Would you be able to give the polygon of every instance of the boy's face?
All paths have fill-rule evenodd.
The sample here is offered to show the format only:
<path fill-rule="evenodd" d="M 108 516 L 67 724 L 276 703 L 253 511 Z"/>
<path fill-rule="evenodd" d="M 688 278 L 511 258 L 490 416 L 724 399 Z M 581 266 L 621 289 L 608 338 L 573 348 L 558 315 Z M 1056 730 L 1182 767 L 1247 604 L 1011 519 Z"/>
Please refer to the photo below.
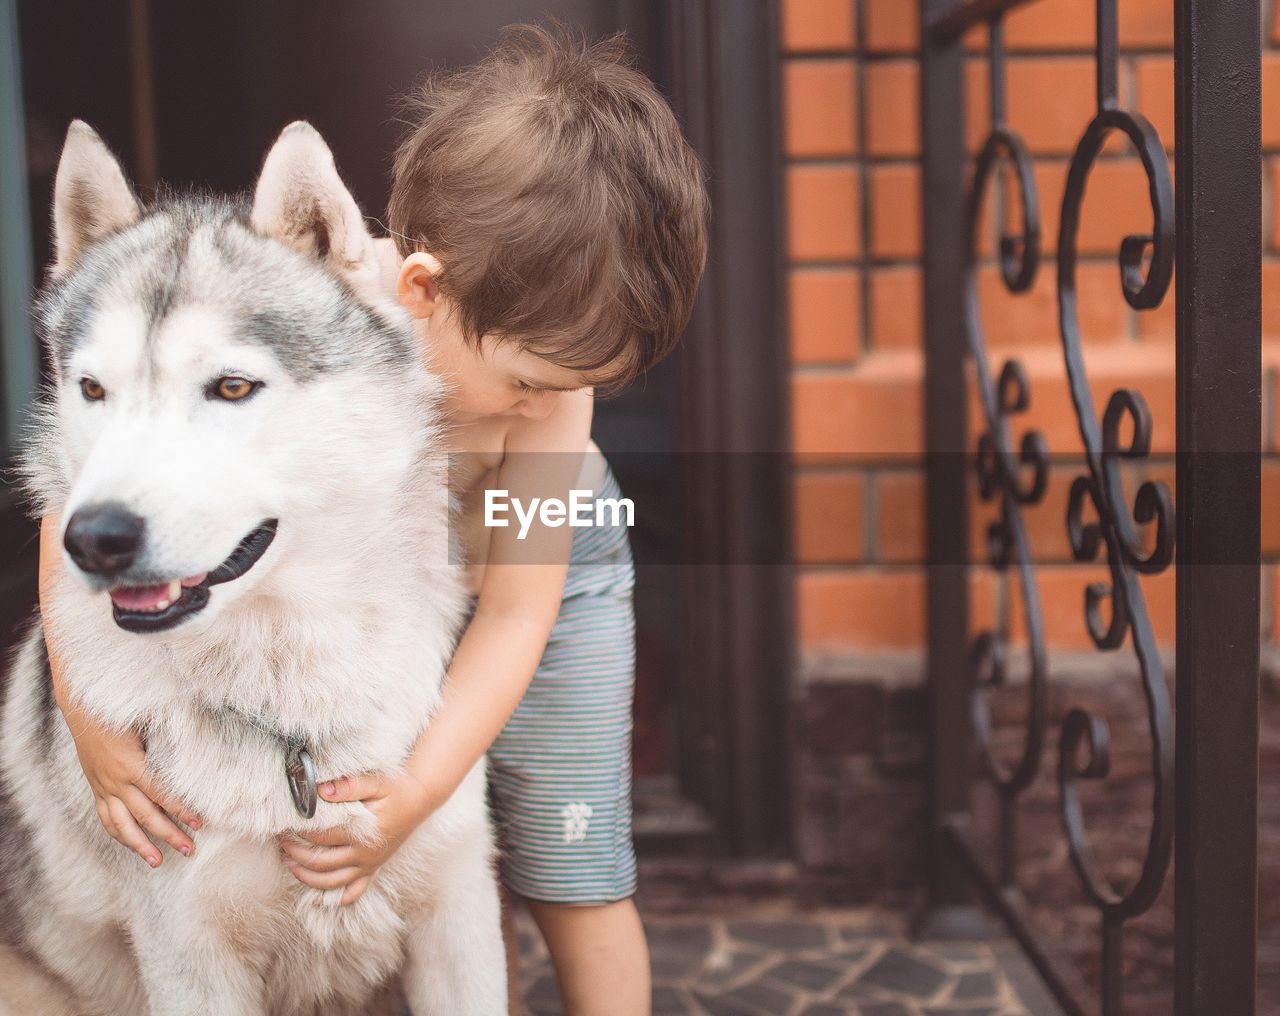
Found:
<path fill-rule="evenodd" d="M 551 413 L 562 393 L 589 387 L 587 380 L 578 373 L 555 364 L 509 341 L 487 336 L 479 350 L 465 340 L 446 297 L 441 306 L 426 324 L 425 331 L 432 366 L 450 383 L 451 390 L 446 400 L 451 415 L 461 420 L 492 416 L 521 416 L 531 419 L 542 419 Z"/>
<path fill-rule="evenodd" d="M 394 280 L 395 293 L 402 305 L 417 319 L 433 367 L 451 386 L 445 402 L 450 415 L 459 420 L 473 420 L 488 416 L 521 416 L 538 420 L 550 415 L 561 393 L 591 387 L 592 381 L 582 372 L 563 367 L 500 337 L 488 336 L 478 349 L 466 340 L 449 299 L 441 293 L 435 279 L 442 269 L 438 261 L 428 253 L 413 253 L 399 263 Z"/>

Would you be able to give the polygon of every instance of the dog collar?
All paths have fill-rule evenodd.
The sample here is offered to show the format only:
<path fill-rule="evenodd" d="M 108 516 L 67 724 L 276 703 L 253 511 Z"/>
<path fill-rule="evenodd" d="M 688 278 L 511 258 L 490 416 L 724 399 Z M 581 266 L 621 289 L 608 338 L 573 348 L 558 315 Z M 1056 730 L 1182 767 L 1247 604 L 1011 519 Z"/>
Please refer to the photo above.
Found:
<path fill-rule="evenodd" d="M 318 798 L 314 763 L 305 740 L 301 737 L 284 732 L 258 715 L 243 712 L 230 706 L 224 706 L 225 711 L 240 717 L 280 743 L 284 750 L 284 769 L 286 781 L 295 809 L 301 817 L 308 819 L 314 817 L 317 808 Z"/>
<path fill-rule="evenodd" d="M 290 792 L 295 808 L 302 817 L 308 819 L 314 816 L 317 806 L 317 787 L 313 760 L 303 739 L 293 736 L 288 736 L 285 742 L 285 772 Z"/>

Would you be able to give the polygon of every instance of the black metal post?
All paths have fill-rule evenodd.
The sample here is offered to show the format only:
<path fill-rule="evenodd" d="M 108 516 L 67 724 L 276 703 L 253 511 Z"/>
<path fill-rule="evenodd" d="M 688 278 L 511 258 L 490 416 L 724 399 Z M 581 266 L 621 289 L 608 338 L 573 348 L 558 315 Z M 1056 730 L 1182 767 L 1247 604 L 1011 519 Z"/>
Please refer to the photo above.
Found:
<path fill-rule="evenodd" d="M 1178 0 L 1176 5 L 1177 337 L 1177 740 L 1175 1011 L 1181 1016 L 1255 1012 L 1257 849 L 1261 370 L 1260 13 L 1258 0 Z"/>
<path fill-rule="evenodd" d="M 921 77 L 923 168 L 926 497 L 926 563 L 927 677 L 931 714 L 931 816 L 933 831 L 930 878 L 930 933 L 945 933 L 957 923 L 970 924 L 971 889 L 960 860 L 948 847 L 943 831 L 947 821 L 968 819 L 973 765 L 968 680 L 968 631 L 966 454 L 967 418 L 964 327 L 965 313 L 964 280 L 960 269 L 966 254 L 963 44 L 957 36 L 945 39 L 924 31 L 921 42 Z M 944 0 L 921 0 L 922 24 L 927 25 L 950 5 Z"/>
<path fill-rule="evenodd" d="M 691 674 L 712 685 L 682 690 L 697 704 L 702 727 L 683 731 L 682 775 L 713 814 L 722 850 L 745 856 L 787 854 L 790 838 L 787 759 L 787 681 L 794 668 L 793 571 L 786 565 L 791 549 L 788 351 L 777 337 L 785 333 L 784 237 L 776 23 L 771 6 L 670 0 L 664 11 L 673 45 L 675 89 L 691 140 L 710 170 L 712 216 L 709 263 L 682 357 L 685 382 L 681 443 L 687 469 L 690 532 L 703 547 L 685 581 Z M 693 462 L 702 473 L 693 481 Z"/>

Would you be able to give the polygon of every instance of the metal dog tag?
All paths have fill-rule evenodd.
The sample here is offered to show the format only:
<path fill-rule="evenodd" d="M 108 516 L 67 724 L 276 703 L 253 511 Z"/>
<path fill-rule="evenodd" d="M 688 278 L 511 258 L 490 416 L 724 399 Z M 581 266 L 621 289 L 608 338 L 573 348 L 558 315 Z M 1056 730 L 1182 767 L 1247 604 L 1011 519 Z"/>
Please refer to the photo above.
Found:
<path fill-rule="evenodd" d="M 317 787 L 313 761 L 303 742 L 299 739 L 290 737 L 286 746 L 285 771 L 290 792 L 295 808 L 301 816 L 309 819 L 315 815 L 317 804 Z"/>

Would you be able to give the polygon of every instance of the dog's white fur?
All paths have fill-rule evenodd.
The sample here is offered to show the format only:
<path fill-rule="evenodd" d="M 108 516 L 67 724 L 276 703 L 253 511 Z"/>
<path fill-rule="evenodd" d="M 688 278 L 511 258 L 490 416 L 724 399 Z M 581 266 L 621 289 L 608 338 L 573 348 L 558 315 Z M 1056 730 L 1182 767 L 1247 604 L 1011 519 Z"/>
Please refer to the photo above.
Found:
<path fill-rule="evenodd" d="M 285 786 L 282 745 L 245 717 L 306 736 L 320 777 L 399 768 L 435 707 L 466 597 L 449 553 L 449 498 L 436 418 L 439 384 L 419 358 L 395 369 L 353 356 L 353 365 L 299 380 L 272 346 L 240 341 L 234 315 L 181 289 L 159 319 L 118 279 L 107 277 L 85 336 L 54 353 L 63 366 L 29 464 L 41 510 L 69 517 L 79 506 L 117 501 L 147 519 L 147 567 L 174 578 L 213 569 L 265 518 L 280 519 L 275 543 L 244 577 L 212 589 L 208 608 L 170 632 L 134 635 L 114 624 L 108 599 L 64 560 L 43 619 L 78 703 L 111 728 L 144 727 L 149 764 L 168 790 L 205 819 L 191 859 L 167 850 L 161 868 L 152 871 L 103 832 L 66 726 L 51 709 L 38 628 L 19 654 L 4 709 L 0 776 L 30 840 L 34 884 L 6 888 L 18 894 L 23 948 L 64 980 L 93 1012 L 165 1015 L 360 1012 L 376 987 L 400 972 L 414 1016 L 491 1016 L 506 1010 L 505 971 L 482 764 L 382 867 L 355 905 L 299 884 L 281 863 L 277 838 L 291 831 L 345 826 L 366 837 L 375 831 L 365 806 L 321 803 L 313 820 L 300 819 Z M 393 327 L 410 327 L 379 291 L 373 244 L 321 138 L 304 123 L 285 130 L 265 161 L 249 221 L 262 240 L 240 237 L 250 254 L 285 274 L 261 274 L 262 300 L 319 261 L 342 278 L 346 293 Z M 142 213 L 113 157 L 88 127 L 73 124 L 60 166 L 56 196 L 57 278 L 75 274 L 101 238 L 161 229 Z M 210 402 L 200 386 L 220 371 L 252 374 L 267 385 L 244 406 Z M 197 222 L 188 241 L 186 263 L 215 263 L 215 235 Z M 102 382 L 107 400 L 88 403 L 77 385 L 85 373 Z"/>

